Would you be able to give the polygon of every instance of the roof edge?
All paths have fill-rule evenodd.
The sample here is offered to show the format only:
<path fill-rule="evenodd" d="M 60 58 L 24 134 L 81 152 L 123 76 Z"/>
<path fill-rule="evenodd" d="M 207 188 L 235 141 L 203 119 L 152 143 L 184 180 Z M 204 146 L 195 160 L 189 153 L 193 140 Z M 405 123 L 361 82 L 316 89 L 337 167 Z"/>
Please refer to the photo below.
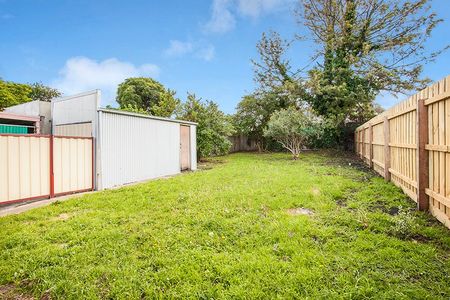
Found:
<path fill-rule="evenodd" d="M 198 125 L 198 123 L 189 121 L 180 120 L 167 118 L 149 115 L 142 114 L 124 111 L 113 109 L 111 109 L 99 108 L 98 111 L 103 112 L 116 114 L 123 115 L 131 116 L 149 119 L 157 120 L 161 121 L 172 122 L 181 124 Z"/>

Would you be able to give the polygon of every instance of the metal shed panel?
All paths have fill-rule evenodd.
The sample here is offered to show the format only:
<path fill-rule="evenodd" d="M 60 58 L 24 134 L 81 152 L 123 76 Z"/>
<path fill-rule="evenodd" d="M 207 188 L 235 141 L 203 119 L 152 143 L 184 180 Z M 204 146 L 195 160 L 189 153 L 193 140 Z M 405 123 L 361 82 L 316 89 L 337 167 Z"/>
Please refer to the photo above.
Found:
<path fill-rule="evenodd" d="M 198 126 L 194 125 L 190 125 L 190 134 L 191 140 L 190 144 L 191 148 L 191 170 L 197 170 L 197 147 L 196 128 Z"/>
<path fill-rule="evenodd" d="M 101 157 L 100 168 L 101 166 L 101 182 L 99 189 L 109 188 L 115 186 L 159 177 L 176 174 L 180 172 L 180 126 L 178 123 L 118 113 L 104 111 L 100 111 L 99 116 L 99 126 L 100 130 L 99 134 Z"/>

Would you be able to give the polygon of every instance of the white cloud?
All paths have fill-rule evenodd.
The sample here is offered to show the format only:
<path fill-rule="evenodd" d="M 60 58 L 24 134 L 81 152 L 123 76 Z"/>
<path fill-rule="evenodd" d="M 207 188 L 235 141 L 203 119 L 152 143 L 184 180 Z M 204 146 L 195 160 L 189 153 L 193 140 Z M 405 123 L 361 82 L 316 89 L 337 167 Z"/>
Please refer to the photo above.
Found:
<path fill-rule="evenodd" d="M 236 15 L 238 14 L 242 16 L 256 18 L 262 15 L 277 11 L 291 3 L 295 0 L 213 0 L 212 5 L 212 13 L 209 21 L 204 25 L 205 32 L 210 33 L 223 33 L 233 30 L 236 24 Z"/>
<path fill-rule="evenodd" d="M 167 56 L 181 56 L 188 53 L 192 52 L 193 48 L 193 47 L 192 43 L 188 42 L 184 42 L 177 40 L 171 40 L 170 43 L 169 47 L 163 52 Z"/>
<path fill-rule="evenodd" d="M 286 0 L 238 0 L 238 10 L 242 15 L 256 18 L 263 14 L 272 12 L 278 9 L 290 1 Z"/>
<path fill-rule="evenodd" d="M 215 33 L 223 33 L 229 31 L 234 28 L 236 23 L 234 15 L 230 12 L 230 6 L 233 2 L 230 0 L 213 0 L 212 9 L 212 14 L 210 19 L 205 26 L 205 31 Z"/>
<path fill-rule="evenodd" d="M 66 61 L 65 66 L 60 70 L 58 78 L 54 79 L 51 85 L 68 95 L 95 89 L 102 89 L 102 105 L 111 104 L 114 102 L 117 86 L 120 83 L 125 79 L 131 77 L 145 76 L 152 77 L 158 77 L 160 71 L 158 66 L 151 64 L 144 64 L 137 67 L 131 63 L 121 61 L 115 58 L 110 58 L 102 61 L 98 61 L 85 57 L 72 57 Z"/>
<path fill-rule="evenodd" d="M 206 61 L 210 61 L 214 58 L 215 54 L 215 47 L 210 44 L 205 45 L 205 42 L 201 41 L 195 42 L 185 42 L 177 40 L 170 40 L 169 46 L 164 52 L 165 57 L 180 57 L 188 54 L 192 54 L 192 56 Z"/>
<path fill-rule="evenodd" d="M 214 46 L 210 44 L 203 48 L 199 49 L 199 50 L 197 53 L 197 57 L 198 57 L 206 61 L 211 61 L 215 56 L 215 48 Z"/>

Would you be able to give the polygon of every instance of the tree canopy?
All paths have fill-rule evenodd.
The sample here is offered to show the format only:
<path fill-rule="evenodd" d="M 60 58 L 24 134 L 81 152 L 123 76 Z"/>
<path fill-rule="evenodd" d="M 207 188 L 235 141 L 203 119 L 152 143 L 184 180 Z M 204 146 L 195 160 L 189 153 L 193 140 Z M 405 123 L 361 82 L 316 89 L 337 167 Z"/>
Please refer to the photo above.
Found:
<path fill-rule="evenodd" d="M 7 107 L 31 101 L 30 92 L 31 94 L 32 89 L 29 85 L 6 81 L 0 80 L 0 111 L 4 110 Z"/>
<path fill-rule="evenodd" d="M 31 88 L 30 97 L 33 101 L 34 100 L 49 102 L 54 98 L 60 97 L 62 94 L 59 90 L 50 87 L 43 84 L 39 82 L 37 82 L 30 85 Z"/>
<path fill-rule="evenodd" d="M 273 113 L 264 131 L 264 135 L 272 138 L 279 142 L 283 147 L 291 152 L 293 156 L 293 159 L 297 159 L 303 147 L 307 145 L 320 134 L 319 119 L 315 118 L 314 115 L 304 110 L 300 110 L 290 106 L 289 108 L 280 110 Z"/>
<path fill-rule="evenodd" d="M 431 0 L 414 0 L 408 1 L 386 0 L 300 0 L 296 15 L 298 23 L 306 29 L 306 35 L 297 34 L 292 40 L 283 39 L 277 32 L 264 33 L 257 45 L 259 59 L 253 61 L 258 89 L 285 95 L 296 102 L 306 101 L 316 113 L 325 118 L 329 124 L 335 124 L 336 142 L 343 138 L 339 128 L 343 129 L 350 124 L 360 124 L 374 116 L 379 109 L 374 102 L 376 96 L 383 91 L 394 93 L 406 93 L 411 90 L 423 88 L 429 81 L 422 76 L 422 65 L 433 60 L 445 49 L 430 50 L 427 46 L 427 41 L 434 29 L 441 21 L 430 8 Z M 294 43 L 301 42 L 309 38 L 315 45 L 315 50 L 309 57 L 310 63 L 304 67 L 294 67 L 288 51 Z"/>
<path fill-rule="evenodd" d="M 118 86 L 116 101 L 117 101 L 121 109 L 126 109 L 132 107 L 137 110 L 143 110 L 152 115 L 164 117 L 171 117 L 174 113 L 180 101 L 175 96 L 175 92 L 169 89 L 167 89 L 160 83 L 154 79 L 142 77 L 138 77 L 134 78 L 128 78 Z"/>

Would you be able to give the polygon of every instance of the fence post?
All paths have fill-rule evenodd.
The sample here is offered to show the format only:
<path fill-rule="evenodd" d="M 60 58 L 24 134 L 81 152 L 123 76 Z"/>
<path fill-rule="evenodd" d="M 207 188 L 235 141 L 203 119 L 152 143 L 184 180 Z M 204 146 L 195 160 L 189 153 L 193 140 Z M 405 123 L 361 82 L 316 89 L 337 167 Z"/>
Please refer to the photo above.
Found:
<path fill-rule="evenodd" d="M 372 168 L 373 166 L 373 133 L 373 129 L 372 124 L 369 124 L 369 157 L 369 167 Z"/>
<path fill-rule="evenodd" d="M 389 170 L 391 162 L 390 155 L 390 145 L 389 147 L 390 139 L 390 131 L 389 120 L 387 116 L 385 116 L 384 119 L 384 177 L 386 181 L 390 181 L 391 177 L 390 171 Z"/>
<path fill-rule="evenodd" d="M 54 143 L 53 136 L 51 133 L 49 140 L 49 148 L 50 158 L 49 156 L 50 162 L 50 198 L 53 198 L 54 196 L 54 170 L 53 161 L 54 153 L 53 149 Z"/>
<path fill-rule="evenodd" d="M 428 196 L 426 193 L 426 188 L 428 188 L 429 174 L 429 159 L 427 151 L 425 148 L 428 141 L 428 112 L 427 107 L 424 99 L 419 99 L 417 103 L 417 161 L 418 159 L 417 168 L 417 208 L 422 211 L 427 211 L 429 207 L 429 201 Z"/>

